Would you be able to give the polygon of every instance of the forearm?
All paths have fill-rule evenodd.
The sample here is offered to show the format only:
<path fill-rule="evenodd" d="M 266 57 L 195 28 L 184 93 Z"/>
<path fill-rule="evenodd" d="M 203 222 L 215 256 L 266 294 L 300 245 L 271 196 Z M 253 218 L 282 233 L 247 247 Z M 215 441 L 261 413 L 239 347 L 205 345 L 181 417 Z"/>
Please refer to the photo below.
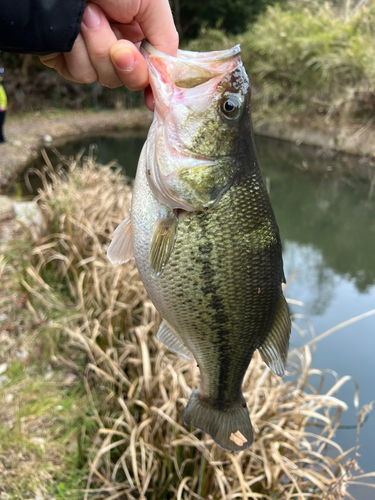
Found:
<path fill-rule="evenodd" d="M 86 1 L 82 0 L 0 0 L 0 50 L 11 52 L 37 54 L 44 54 L 56 52 L 69 52 L 78 34 Z"/>

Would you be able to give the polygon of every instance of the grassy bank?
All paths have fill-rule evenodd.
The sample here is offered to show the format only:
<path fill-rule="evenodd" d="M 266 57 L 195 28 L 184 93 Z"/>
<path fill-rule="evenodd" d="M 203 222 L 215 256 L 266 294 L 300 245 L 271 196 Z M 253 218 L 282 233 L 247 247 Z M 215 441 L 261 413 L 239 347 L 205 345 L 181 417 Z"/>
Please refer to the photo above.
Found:
<path fill-rule="evenodd" d="M 219 30 L 201 32 L 201 37 L 188 45 L 193 50 L 215 50 L 219 47 L 228 47 L 236 43 L 241 43 L 242 57 L 253 87 L 253 108 L 256 117 L 290 120 L 291 114 L 298 121 L 310 126 L 320 123 L 319 117 L 324 117 L 326 125 L 329 121 L 338 125 L 352 122 L 365 124 L 372 119 L 375 111 L 375 2 L 369 1 L 351 5 L 337 2 L 319 2 L 289 1 L 268 8 L 246 32 L 236 37 L 229 37 Z"/>
<path fill-rule="evenodd" d="M 336 393 L 350 377 L 335 380 L 332 386 L 322 392 L 324 374 L 312 367 L 310 346 L 291 351 L 289 361 L 289 376 L 282 380 L 274 376 L 256 354 L 245 377 L 244 390 L 254 429 L 255 441 L 250 450 L 237 454 L 225 453 L 199 432 L 183 427 L 182 412 L 190 394 L 198 382 L 198 371 L 194 362 L 184 361 L 164 348 L 154 337 L 161 320 L 146 295 L 133 262 L 112 267 L 105 256 L 110 234 L 129 211 L 131 192 L 127 179 L 107 167 L 98 168 L 92 158 L 71 163 L 69 174 L 50 172 L 38 201 L 47 224 L 37 236 L 32 228 L 20 227 L 17 240 L 4 246 L 1 261 L 1 349 L 0 366 L 4 365 L 0 421 L 4 430 L 0 435 L 0 468 L 0 491 L 12 498 L 28 498 L 42 491 L 43 498 L 102 498 L 196 499 L 202 452 L 204 453 L 202 498 L 258 498 L 263 499 L 310 498 L 341 499 L 351 482 L 366 481 L 366 476 L 357 471 L 355 442 L 352 450 L 343 450 L 333 439 L 346 403 L 339 400 Z M 370 408 L 363 408 L 358 419 L 360 425 Z M 317 376 L 322 379 L 318 387 L 315 382 Z"/>

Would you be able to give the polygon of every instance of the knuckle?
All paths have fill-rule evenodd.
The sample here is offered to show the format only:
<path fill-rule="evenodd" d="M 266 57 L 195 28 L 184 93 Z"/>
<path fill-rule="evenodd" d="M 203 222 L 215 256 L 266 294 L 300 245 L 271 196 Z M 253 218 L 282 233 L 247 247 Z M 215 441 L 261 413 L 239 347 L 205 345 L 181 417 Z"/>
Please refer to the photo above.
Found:
<path fill-rule="evenodd" d="M 114 89 L 120 87 L 121 85 L 122 84 L 117 81 L 105 81 L 99 80 L 100 84 L 110 89 Z"/>
<path fill-rule="evenodd" d="M 95 82 L 97 80 L 97 76 L 93 74 L 84 74 L 86 75 L 81 75 L 77 80 L 79 83 L 88 84 Z"/>
<path fill-rule="evenodd" d="M 107 49 L 107 48 L 98 47 L 92 55 L 91 57 L 92 57 L 98 61 L 105 61 L 110 59 L 109 52 Z"/>
<path fill-rule="evenodd" d="M 146 87 L 144 86 L 139 85 L 135 84 L 131 84 L 129 81 L 128 83 L 124 83 L 125 86 L 131 91 L 140 91 L 144 89 Z"/>
<path fill-rule="evenodd" d="M 179 34 L 177 30 L 178 29 L 175 29 L 172 40 L 172 43 L 175 43 L 178 47 L 179 43 Z"/>

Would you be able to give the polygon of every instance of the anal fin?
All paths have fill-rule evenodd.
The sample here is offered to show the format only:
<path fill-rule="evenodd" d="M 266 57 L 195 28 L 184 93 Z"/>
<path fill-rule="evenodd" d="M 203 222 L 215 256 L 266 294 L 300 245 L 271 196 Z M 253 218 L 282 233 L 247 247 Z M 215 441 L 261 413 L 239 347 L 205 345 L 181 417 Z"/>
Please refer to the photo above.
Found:
<path fill-rule="evenodd" d="M 267 365 L 277 376 L 284 376 L 287 360 L 290 334 L 291 330 L 291 322 L 286 301 L 283 295 L 281 295 L 277 307 L 276 313 L 273 324 L 265 340 L 259 349 L 259 351 L 263 360 Z"/>
<path fill-rule="evenodd" d="M 131 221 L 131 217 L 130 215 L 124 219 L 115 230 L 112 236 L 112 241 L 107 251 L 107 257 L 112 264 L 120 264 L 128 262 L 134 255 L 132 236 Z"/>
<path fill-rule="evenodd" d="M 159 277 L 163 272 L 171 254 L 176 240 L 178 227 L 178 218 L 175 212 L 169 209 L 168 213 L 162 216 L 154 223 L 150 245 L 150 268 L 155 277 Z"/>
<path fill-rule="evenodd" d="M 185 346 L 179 334 L 164 320 L 163 320 L 159 328 L 157 335 L 158 340 L 162 342 L 168 349 L 177 354 L 183 359 L 190 360 L 194 357 L 190 350 Z"/>

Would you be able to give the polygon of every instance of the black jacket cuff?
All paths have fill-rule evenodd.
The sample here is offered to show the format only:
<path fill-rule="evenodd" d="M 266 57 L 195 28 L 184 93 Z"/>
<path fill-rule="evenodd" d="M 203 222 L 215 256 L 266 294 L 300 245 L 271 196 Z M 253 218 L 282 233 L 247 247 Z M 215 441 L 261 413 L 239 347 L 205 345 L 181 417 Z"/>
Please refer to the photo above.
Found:
<path fill-rule="evenodd" d="M 41 55 L 56 52 L 69 52 L 72 48 L 79 31 L 85 6 L 86 0 L 0 0 L 0 50 L 11 52 L 35 54 Z"/>

